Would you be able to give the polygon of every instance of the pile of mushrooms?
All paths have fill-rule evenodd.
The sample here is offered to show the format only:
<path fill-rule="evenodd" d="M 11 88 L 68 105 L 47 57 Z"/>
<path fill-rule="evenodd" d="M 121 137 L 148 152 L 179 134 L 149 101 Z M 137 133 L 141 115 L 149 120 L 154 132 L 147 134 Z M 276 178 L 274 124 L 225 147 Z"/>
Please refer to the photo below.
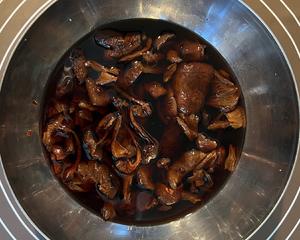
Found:
<path fill-rule="evenodd" d="M 132 215 L 138 212 L 145 212 L 155 207 L 160 211 L 169 211 L 179 200 L 188 201 L 194 204 L 202 201 L 204 193 L 214 186 L 214 173 L 217 168 L 233 171 L 237 165 L 238 149 L 230 143 L 228 147 L 222 146 L 220 140 L 209 137 L 209 132 L 224 131 L 228 128 L 234 129 L 245 128 L 246 122 L 244 109 L 239 105 L 240 91 L 227 72 L 223 70 L 217 70 L 207 63 L 206 46 L 196 40 L 180 40 L 174 33 L 166 32 L 154 38 L 139 32 L 131 32 L 123 33 L 110 30 L 104 30 L 97 33 L 94 37 L 106 66 L 92 59 L 87 59 L 82 51 L 78 49 L 72 50 L 59 75 L 54 95 L 48 100 L 45 116 L 42 141 L 50 157 L 53 172 L 71 191 L 82 192 L 95 192 L 98 196 L 100 213 L 105 221 L 121 215 Z M 145 127 L 153 114 L 157 115 L 164 128 L 157 140 Z M 185 140 L 189 142 L 190 148 L 177 155 Z M 207 109 L 214 109 L 213 115 Z M 148 80 L 143 79 L 148 75 Z"/>

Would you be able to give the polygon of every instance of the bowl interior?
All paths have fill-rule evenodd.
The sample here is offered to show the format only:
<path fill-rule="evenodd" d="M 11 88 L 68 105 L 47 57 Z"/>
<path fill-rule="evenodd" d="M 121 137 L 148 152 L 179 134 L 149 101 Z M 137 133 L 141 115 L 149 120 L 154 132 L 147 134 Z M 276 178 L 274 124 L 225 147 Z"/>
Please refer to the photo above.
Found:
<path fill-rule="evenodd" d="M 295 160 L 295 153 L 298 142 L 298 102 L 293 79 L 288 64 L 275 40 L 261 22 L 242 3 L 233 0 L 225 1 L 219 0 L 209 1 L 182 1 L 178 0 L 156 1 L 137 0 L 131 1 L 122 0 L 118 1 L 77 0 L 71 1 L 61 0 L 49 8 L 33 25 L 21 41 L 11 60 L 5 76 L 0 94 L 0 149 L 2 160 L 8 179 L 17 198 L 28 215 L 46 235 L 54 239 L 98 239 L 99 235 L 105 238 L 138 239 L 142 236 L 147 239 L 192 239 L 200 236 L 209 239 L 221 239 L 225 238 L 238 239 L 245 238 L 258 227 L 276 203 L 286 184 Z M 48 80 L 58 61 L 68 48 L 96 27 L 114 21 L 133 18 L 150 18 L 167 20 L 183 26 L 201 36 L 218 50 L 230 65 L 239 82 L 244 96 L 247 114 L 247 127 L 241 159 L 237 169 L 220 192 L 204 207 L 182 219 L 158 226 L 140 227 L 136 226 L 130 227 L 121 224 L 104 222 L 79 204 L 62 189 L 58 182 L 53 176 L 44 157 L 39 135 L 39 122 L 44 90 Z M 25 132 L 32 129 L 32 136 L 28 137 Z M 39 104 L 32 104 L 32 100 L 36 100 Z"/>

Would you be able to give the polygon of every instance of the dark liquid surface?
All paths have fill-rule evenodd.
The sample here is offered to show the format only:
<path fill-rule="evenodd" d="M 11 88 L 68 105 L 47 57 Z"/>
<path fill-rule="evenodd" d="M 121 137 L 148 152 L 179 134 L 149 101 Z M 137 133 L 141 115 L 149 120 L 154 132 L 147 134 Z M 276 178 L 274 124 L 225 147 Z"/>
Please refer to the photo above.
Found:
<path fill-rule="evenodd" d="M 154 38 L 162 32 L 168 31 L 175 32 L 177 41 L 186 40 L 192 40 L 196 39 L 207 46 L 206 51 L 207 58 L 206 62 L 214 66 L 215 69 L 223 69 L 231 75 L 231 81 L 238 85 L 238 83 L 229 66 L 219 53 L 208 43 L 197 35 L 186 29 L 175 24 L 160 20 L 138 19 L 133 20 L 127 20 L 116 22 L 102 26 L 89 34 L 76 43 L 70 50 L 76 48 L 82 49 L 85 55 L 86 59 L 94 60 L 106 66 L 113 65 L 121 68 L 124 66 L 118 63 L 117 65 L 105 61 L 102 57 L 103 53 L 103 49 L 95 44 L 93 37 L 95 33 L 101 29 L 112 29 L 124 32 L 131 31 L 137 31 L 144 32 L 150 37 Z M 119 215 L 112 221 L 130 225 L 153 225 L 172 221 L 195 211 L 202 206 L 217 193 L 223 187 L 230 175 L 228 171 L 217 169 L 212 175 L 214 186 L 207 192 L 203 193 L 203 201 L 199 204 L 195 204 L 185 201 L 180 201 L 172 206 L 172 209 L 167 211 L 161 211 L 156 208 L 143 212 L 137 212 L 133 215 Z M 243 145 L 244 135 L 244 129 L 237 130 L 227 129 L 223 131 L 208 132 L 205 128 L 199 130 L 206 133 L 211 137 L 217 139 L 224 147 L 228 148 L 229 144 L 235 145 L 239 150 L 239 157 Z M 85 207 L 99 216 L 102 205 L 102 201 L 99 195 L 94 191 L 87 193 L 79 193 L 70 191 L 62 184 L 72 197 Z M 154 109 L 153 113 L 147 121 L 145 127 L 150 134 L 157 139 L 160 139 L 162 133 L 167 126 L 163 125 Z M 59 63 L 48 84 L 48 93 L 46 94 L 45 109 L 47 108 L 49 99 L 53 99 L 56 83 L 62 71 L 65 60 L 69 55 L 69 50 Z M 191 142 L 186 139 L 180 149 L 176 149 L 176 156 L 180 156 L 186 151 L 192 148 Z M 161 76 L 149 75 L 145 74 L 140 81 L 160 80 Z M 153 176 L 154 182 L 160 178 L 161 173 L 158 169 Z M 239 105 L 244 106 L 243 97 L 241 94 Z M 154 106 L 155 102 L 150 98 L 144 98 Z M 212 108 L 206 108 L 207 112 L 213 114 Z"/>

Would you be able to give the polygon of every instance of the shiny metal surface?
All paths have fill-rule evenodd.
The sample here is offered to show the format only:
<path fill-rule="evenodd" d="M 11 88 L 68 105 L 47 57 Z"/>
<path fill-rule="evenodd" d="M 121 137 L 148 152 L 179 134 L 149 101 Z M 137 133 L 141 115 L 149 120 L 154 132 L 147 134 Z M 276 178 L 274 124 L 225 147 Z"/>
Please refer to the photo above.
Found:
<path fill-rule="evenodd" d="M 2 159 L 8 178 L 19 201 L 32 220 L 52 239 L 98 239 L 100 235 L 105 239 L 207 239 L 239 239 L 247 237 L 263 220 L 274 206 L 286 183 L 294 162 L 298 139 L 298 99 L 290 70 L 277 44 L 259 20 L 243 5 L 236 1 L 156 1 L 121 1 L 112 7 L 112 1 L 88 1 L 60 1 L 53 6 L 37 21 L 26 35 L 16 52 L 7 71 L 0 94 L 0 148 Z M 244 94 L 247 110 L 248 124 L 243 155 L 237 170 L 221 192 L 202 209 L 178 221 L 154 227 L 132 227 L 103 222 L 71 199 L 60 187 L 51 174 L 41 151 L 38 122 L 40 108 L 32 104 L 32 99 L 41 100 L 44 87 L 51 71 L 65 50 L 94 27 L 111 21 L 135 17 L 145 17 L 165 19 L 178 23 L 198 33 L 217 48 L 230 64 L 239 80 Z M 27 137 L 25 133 L 29 129 L 33 130 L 33 137 Z"/>

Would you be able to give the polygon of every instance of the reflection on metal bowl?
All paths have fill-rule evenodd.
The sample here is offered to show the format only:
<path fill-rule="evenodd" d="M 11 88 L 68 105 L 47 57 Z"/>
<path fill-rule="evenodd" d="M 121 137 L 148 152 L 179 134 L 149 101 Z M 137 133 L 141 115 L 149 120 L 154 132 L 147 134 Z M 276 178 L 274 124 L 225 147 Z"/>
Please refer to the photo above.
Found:
<path fill-rule="evenodd" d="M 6 73 L 0 95 L 0 149 L 4 167 L 11 185 L 20 203 L 30 217 L 42 231 L 52 239 L 96 239 L 100 236 L 104 239 L 198 239 L 202 237 L 206 239 L 238 239 L 245 238 L 254 231 L 274 207 L 286 184 L 294 162 L 296 149 L 298 142 L 298 101 L 293 79 L 288 65 L 279 47 L 266 28 L 243 4 L 233 0 L 225 1 L 220 0 L 208 1 L 146 1 L 141 0 L 99 1 L 95 0 L 73 1 L 61 0 L 48 9 L 37 21 L 28 32 L 14 54 Z M 201 209 L 181 219 L 163 225 L 142 227 L 134 226 L 130 227 L 120 224 L 105 222 L 80 205 L 64 191 L 51 173 L 43 154 L 39 133 L 39 120 L 42 104 L 36 105 L 31 103 L 33 99 L 41 103 L 47 81 L 57 62 L 67 49 L 83 36 L 96 27 L 113 21 L 132 18 L 147 18 L 162 19 L 177 23 L 202 36 L 220 52 L 230 65 L 238 79 L 244 96 L 247 114 L 247 128 L 242 156 L 237 169 L 221 191 Z M 28 137 L 23 133 L 32 128 L 32 136 Z"/>

